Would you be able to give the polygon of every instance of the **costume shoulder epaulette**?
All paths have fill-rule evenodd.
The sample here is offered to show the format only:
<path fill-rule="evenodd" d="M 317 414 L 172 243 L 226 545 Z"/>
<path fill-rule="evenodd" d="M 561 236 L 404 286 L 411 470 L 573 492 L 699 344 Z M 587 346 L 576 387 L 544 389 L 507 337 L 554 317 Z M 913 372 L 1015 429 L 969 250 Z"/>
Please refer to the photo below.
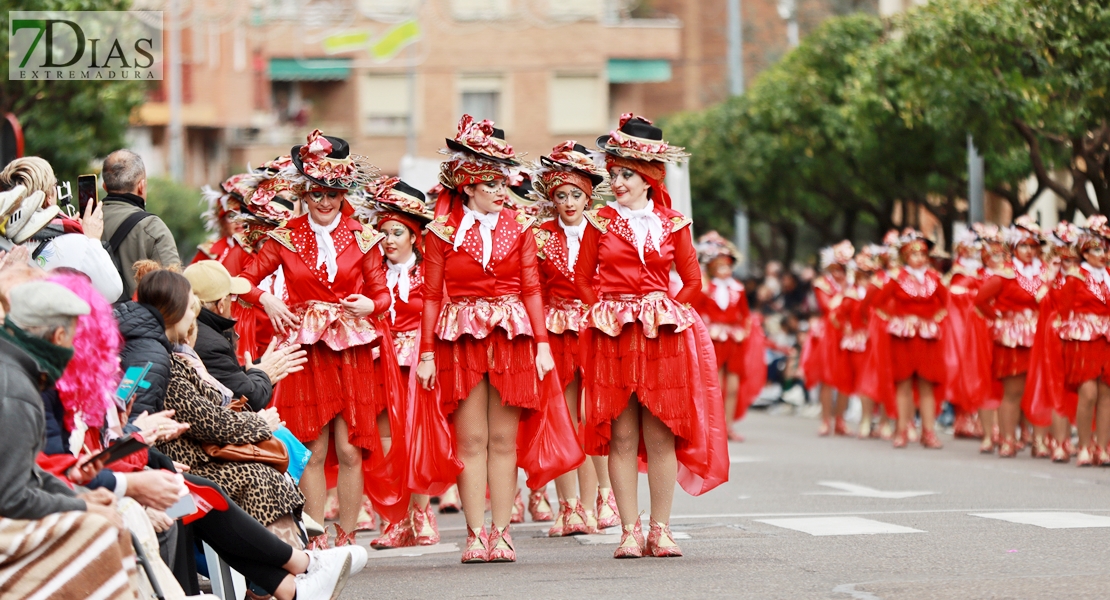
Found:
<path fill-rule="evenodd" d="M 541 259 L 546 258 L 544 254 L 544 248 L 551 236 L 551 231 L 537 227 L 533 229 L 533 232 L 537 249 L 537 257 Z"/>
<path fill-rule="evenodd" d="M 1006 279 L 1016 279 L 1016 274 L 1015 270 L 1011 267 L 1007 265 L 1001 269 L 993 271 L 993 274 Z"/>
<path fill-rule="evenodd" d="M 379 243 L 385 238 L 384 234 L 378 231 L 369 225 L 364 225 L 361 231 L 354 232 L 356 241 L 362 253 L 366 255 L 375 245 Z"/>
<path fill-rule="evenodd" d="M 815 288 L 828 295 L 832 295 L 834 293 L 831 287 L 827 281 L 824 277 L 818 277 L 812 284 Z"/>
<path fill-rule="evenodd" d="M 298 251 L 292 239 L 291 230 L 286 228 L 277 228 L 268 232 L 267 235 L 292 252 L 296 252 Z"/>
<path fill-rule="evenodd" d="M 672 224 L 672 231 L 678 231 L 692 224 L 692 219 L 683 215 L 669 217 Z"/>
<path fill-rule="evenodd" d="M 588 222 L 598 229 L 602 233 L 606 233 L 609 222 L 610 224 L 610 219 L 603 217 L 599 215 L 599 209 L 594 209 L 592 210 L 585 211 L 584 215 Z"/>
<path fill-rule="evenodd" d="M 204 255 L 209 259 L 215 260 L 218 257 L 212 252 L 212 248 L 214 245 L 215 241 L 208 241 L 198 245 L 198 251 Z"/>
<path fill-rule="evenodd" d="M 519 224 L 525 229 L 529 228 L 536 223 L 537 219 L 534 217 L 518 212 L 515 216 L 515 221 Z"/>
<path fill-rule="evenodd" d="M 1074 277 L 1084 281 L 1086 280 L 1086 275 L 1085 271 L 1081 268 L 1077 266 L 1068 266 L 1064 273 L 1065 277 Z"/>
<path fill-rule="evenodd" d="M 455 232 L 455 227 L 447 225 L 448 215 L 440 215 L 427 225 L 427 229 L 432 233 L 447 243 L 453 243 L 453 236 Z"/>

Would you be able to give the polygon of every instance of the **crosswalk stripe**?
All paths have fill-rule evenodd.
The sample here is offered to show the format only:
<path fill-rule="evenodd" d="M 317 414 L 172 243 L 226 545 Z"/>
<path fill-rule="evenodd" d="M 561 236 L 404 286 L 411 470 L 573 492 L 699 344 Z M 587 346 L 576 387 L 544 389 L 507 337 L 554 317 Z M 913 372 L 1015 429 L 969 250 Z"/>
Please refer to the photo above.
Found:
<path fill-rule="evenodd" d="M 814 517 L 810 518 L 790 518 L 757 520 L 761 523 L 802 532 L 815 536 L 864 535 L 914 533 L 924 533 L 923 531 L 911 528 L 859 517 Z"/>
<path fill-rule="evenodd" d="M 971 516 L 999 520 L 1019 524 L 1032 525 L 1048 529 L 1101 528 L 1110 527 L 1110 516 L 1093 515 L 1079 512 L 1008 512 L 1004 513 L 970 513 Z"/>

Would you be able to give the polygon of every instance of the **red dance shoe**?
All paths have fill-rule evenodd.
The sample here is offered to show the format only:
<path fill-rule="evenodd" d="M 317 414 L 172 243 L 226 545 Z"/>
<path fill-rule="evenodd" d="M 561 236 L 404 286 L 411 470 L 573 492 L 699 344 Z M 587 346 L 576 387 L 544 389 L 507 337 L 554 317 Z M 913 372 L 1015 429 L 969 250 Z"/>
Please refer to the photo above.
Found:
<path fill-rule="evenodd" d="M 624 526 L 622 532 L 622 536 L 620 544 L 614 553 L 614 558 L 620 559 L 627 558 L 643 558 L 646 545 L 642 531 L 641 523 L 638 518 L 634 525 Z"/>
<path fill-rule="evenodd" d="M 510 519 L 510 523 L 516 524 L 517 523 L 524 523 L 524 506 L 520 490 L 518 489 L 516 493 Z M 491 511 L 489 499 L 487 497 L 487 511 Z"/>
<path fill-rule="evenodd" d="M 1049 444 L 1043 436 L 1035 437 L 1032 449 L 1032 458 L 1050 458 L 1052 454 Z"/>
<path fill-rule="evenodd" d="M 376 550 L 380 550 L 413 546 L 416 545 L 416 540 L 414 535 L 410 517 L 407 516 L 399 522 L 387 525 L 380 536 L 371 541 L 370 546 Z"/>
<path fill-rule="evenodd" d="M 505 562 L 516 562 L 516 555 L 512 540 L 509 531 L 509 525 L 500 531 L 496 526 L 492 526 L 492 531 L 490 536 L 488 545 L 489 549 L 488 558 L 488 562 L 494 563 Z"/>
<path fill-rule="evenodd" d="M 983 438 L 984 432 L 981 420 L 979 418 L 978 413 L 971 413 L 969 419 L 971 426 L 969 433 L 973 439 L 978 439 Z"/>
<path fill-rule="evenodd" d="M 846 424 L 842 418 L 837 418 L 834 423 L 834 434 L 838 436 L 847 436 L 851 434 Z"/>
<path fill-rule="evenodd" d="M 606 489 L 604 498 L 602 495 L 602 489 L 599 488 L 596 504 L 597 526 L 598 530 L 619 526 L 620 524 L 620 518 L 614 495 L 612 489 Z"/>
<path fill-rule="evenodd" d="M 908 442 L 915 443 L 920 441 L 920 433 L 916 427 L 910 427 L 905 433 Z"/>
<path fill-rule="evenodd" d="M 549 522 L 555 519 L 554 513 L 546 495 L 546 489 L 541 489 L 537 490 L 532 490 L 529 495 L 528 510 L 533 522 Z M 517 502 L 520 502 L 520 496 L 518 490 Z"/>
<path fill-rule="evenodd" d="M 859 430 L 858 430 L 856 438 L 861 440 L 868 439 L 872 436 L 873 430 L 871 421 L 861 421 Z"/>
<path fill-rule="evenodd" d="M 364 499 L 360 508 L 356 524 L 355 531 L 373 531 L 379 528 L 375 518 L 373 506 L 368 499 Z M 382 526 L 383 531 L 388 524 L 383 521 Z"/>
<path fill-rule="evenodd" d="M 1078 450 L 1072 442 L 1070 437 L 1068 437 L 1063 441 L 1063 446 L 1070 456 L 1075 456 L 1078 454 Z"/>
<path fill-rule="evenodd" d="M 467 525 L 467 531 L 466 550 L 462 553 L 461 562 L 465 564 L 483 563 L 488 562 L 488 544 L 489 540 L 484 525 L 477 534 Z"/>
<path fill-rule="evenodd" d="M 823 418 L 818 430 L 818 436 L 823 437 L 828 436 L 832 430 L 828 421 Z"/>
<path fill-rule="evenodd" d="M 438 511 L 442 514 L 453 514 L 461 511 L 461 500 L 456 486 L 452 485 L 440 498 Z"/>
<path fill-rule="evenodd" d="M 1097 450 L 1097 465 L 1104 467 L 1110 467 L 1110 447 L 1104 447 Z"/>
<path fill-rule="evenodd" d="M 907 447 L 908 439 L 905 431 L 899 431 L 894 435 L 892 443 L 893 448 L 903 448 Z"/>
<path fill-rule="evenodd" d="M 682 557 L 682 552 L 674 540 L 668 525 L 659 524 L 653 518 L 650 522 L 650 531 L 647 539 L 646 550 L 649 555 L 653 557 Z"/>
<path fill-rule="evenodd" d="M 727 436 L 729 441 L 741 443 L 745 441 L 745 438 L 739 433 L 729 428 Z"/>
<path fill-rule="evenodd" d="M 553 525 L 548 529 L 548 537 L 563 537 L 563 528 L 565 520 L 565 515 L 563 510 L 560 510 L 557 514 Z M 560 501 L 560 506 L 566 505 L 566 501 Z"/>
<path fill-rule="evenodd" d="M 1001 458 L 1014 458 L 1017 453 L 1016 443 L 1012 440 L 1004 440 L 999 448 L 998 455 Z"/>
<path fill-rule="evenodd" d="M 413 507 L 410 517 L 412 521 L 412 531 L 415 537 L 416 544 L 422 546 L 430 546 L 440 543 L 440 537 L 436 517 L 429 506 L 423 510 Z"/>
<path fill-rule="evenodd" d="M 1085 447 L 1080 449 L 1077 455 L 1077 467 L 1084 467 L 1093 466 L 1095 458 L 1090 448 Z"/>
<path fill-rule="evenodd" d="M 922 446 L 927 449 L 941 449 L 943 446 L 936 434 L 935 430 L 926 430 L 922 433 L 921 440 Z"/>
<path fill-rule="evenodd" d="M 1071 456 L 1066 447 L 1065 444 L 1059 443 L 1054 441 L 1051 458 L 1054 463 L 1066 463 L 1070 461 Z"/>
<path fill-rule="evenodd" d="M 568 536 L 581 535 L 589 533 L 584 509 L 580 501 L 576 499 L 576 503 L 573 509 L 570 505 L 569 501 L 560 501 L 560 517 L 562 521 L 561 536 Z"/>
<path fill-rule="evenodd" d="M 984 439 L 981 443 L 978 451 L 982 454 L 993 454 L 996 444 L 990 439 Z"/>
<path fill-rule="evenodd" d="M 347 533 L 338 523 L 334 524 L 336 532 L 335 548 L 350 545 L 356 545 L 356 536 L 357 530 L 350 533 Z"/>
<path fill-rule="evenodd" d="M 329 536 L 326 530 L 323 534 L 311 537 L 307 548 L 309 550 L 325 550 L 329 549 Z"/>

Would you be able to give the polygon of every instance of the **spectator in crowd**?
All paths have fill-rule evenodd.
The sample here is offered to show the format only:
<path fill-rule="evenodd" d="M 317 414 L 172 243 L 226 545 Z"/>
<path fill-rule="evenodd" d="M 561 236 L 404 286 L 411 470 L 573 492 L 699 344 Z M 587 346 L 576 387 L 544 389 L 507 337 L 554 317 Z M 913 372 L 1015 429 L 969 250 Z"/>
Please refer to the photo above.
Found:
<path fill-rule="evenodd" d="M 102 169 L 103 186 L 108 195 L 103 200 L 104 236 L 109 242 L 108 250 L 115 260 L 123 280 L 123 292 L 118 301 L 130 300 L 137 286 L 133 265 L 139 260 L 153 260 L 166 267 L 177 265 L 181 263 L 172 233 L 160 218 L 146 211 L 147 182 L 145 168 L 141 157 L 129 150 L 122 149 L 109 154 L 104 161 Z"/>
<path fill-rule="evenodd" d="M 137 301 L 129 301 L 117 304 L 114 309 L 114 315 L 124 340 L 124 345 L 120 354 L 121 367 L 126 372 L 129 368 L 136 367 L 140 370 L 147 370 L 143 380 L 147 385 L 140 385 L 134 393 L 129 421 L 133 422 L 143 415 L 153 415 L 164 410 L 164 399 L 170 376 L 172 346 L 165 333 L 165 324 L 161 313 L 155 306 L 167 300 L 155 296 L 153 291 Z M 155 261 L 137 261 L 136 274 L 140 282 L 146 274 L 160 269 Z"/>
<path fill-rule="evenodd" d="M 183 273 L 203 306 L 197 320 L 198 328 L 195 350 L 208 372 L 236 397 L 245 397 L 251 410 L 256 412 L 268 407 L 272 396 L 273 385 L 291 373 L 300 371 L 307 360 L 305 351 L 295 344 L 276 349 L 274 341 L 257 363 L 249 363 L 245 368 L 238 363 L 234 328 L 237 322 L 231 318 L 232 305 L 235 300 L 233 296 L 249 292 L 252 286 L 246 280 L 232 276 L 222 264 L 214 260 L 203 260 L 190 265 Z"/>
<path fill-rule="evenodd" d="M 764 279 L 763 284 L 771 291 L 772 297 L 777 296 L 781 293 L 781 279 L 783 272 L 783 266 L 781 262 L 775 261 L 769 261 L 764 268 Z"/>
<path fill-rule="evenodd" d="M 781 281 L 781 295 L 780 293 L 781 305 L 780 310 L 793 313 L 805 310 L 807 301 L 811 288 L 809 284 L 802 284 L 799 280 L 797 275 L 792 272 L 787 272 L 783 274 Z"/>
<path fill-rule="evenodd" d="M 121 277 L 101 240 L 104 228 L 103 207 L 100 203 L 89 203 L 84 214 L 73 220 L 63 213 L 29 238 L 25 244 L 37 264 L 47 270 L 63 267 L 69 267 L 86 274 L 92 281 L 98 292 L 110 301 L 115 301 L 122 293 L 123 285 Z M 0 186 L 8 190 L 20 184 L 30 192 L 41 191 L 44 195 L 43 207 L 58 206 L 57 180 L 51 165 L 44 159 L 37 157 L 16 158 L 0 172 Z"/>
<path fill-rule="evenodd" d="M 89 313 L 89 305 L 63 287 L 50 282 L 34 281 L 14 287 L 9 294 L 10 310 L 0 331 L 0 367 L 5 375 L 0 380 L 0 439 L 4 440 L 6 454 L 0 465 L 0 595 L 11 597 L 47 596 L 86 597 L 97 591 L 105 598 L 133 598 L 139 584 L 131 538 L 115 509 L 116 497 L 109 491 L 99 490 L 78 494 L 65 483 L 36 465 L 36 457 L 44 445 L 44 418 L 39 386 L 56 382 L 73 354 L 72 344 L 76 317 Z M 97 547 L 98 553 L 85 552 L 90 547 Z"/>

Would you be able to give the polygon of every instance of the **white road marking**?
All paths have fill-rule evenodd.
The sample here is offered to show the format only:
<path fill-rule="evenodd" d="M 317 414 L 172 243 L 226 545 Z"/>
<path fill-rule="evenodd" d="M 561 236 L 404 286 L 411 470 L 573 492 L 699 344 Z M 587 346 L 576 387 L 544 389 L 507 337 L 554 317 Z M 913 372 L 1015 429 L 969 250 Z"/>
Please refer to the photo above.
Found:
<path fill-rule="evenodd" d="M 842 496 L 890 499 L 903 499 L 934 494 L 938 492 L 926 491 L 884 491 L 847 482 L 833 481 L 820 481 L 816 484 L 841 490 L 837 492 L 809 492 L 802 495 L 819 495 Z"/>
<path fill-rule="evenodd" d="M 914 533 L 925 533 L 920 530 L 858 517 L 818 517 L 811 518 L 769 519 L 756 521 L 774 526 L 802 532 L 815 536 L 860 535 Z"/>
<path fill-rule="evenodd" d="M 414 557 L 433 554 L 446 553 L 456 553 L 460 551 L 456 543 L 441 544 L 443 543 L 430 546 L 416 546 L 373 551 L 368 551 L 368 558 L 372 559 L 385 558 L 408 557 Z"/>
<path fill-rule="evenodd" d="M 832 591 L 835 594 L 846 594 L 855 600 L 882 600 L 880 597 L 865 591 L 855 589 L 856 586 L 862 584 L 853 584 L 852 583 L 835 586 Z"/>
<path fill-rule="evenodd" d="M 971 516 L 1000 520 L 1019 524 L 1032 525 L 1048 529 L 1099 528 L 1110 527 L 1110 516 L 1093 515 L 1077 512 L 1010 512 L 1006 513 L 973 513 Z"/>

